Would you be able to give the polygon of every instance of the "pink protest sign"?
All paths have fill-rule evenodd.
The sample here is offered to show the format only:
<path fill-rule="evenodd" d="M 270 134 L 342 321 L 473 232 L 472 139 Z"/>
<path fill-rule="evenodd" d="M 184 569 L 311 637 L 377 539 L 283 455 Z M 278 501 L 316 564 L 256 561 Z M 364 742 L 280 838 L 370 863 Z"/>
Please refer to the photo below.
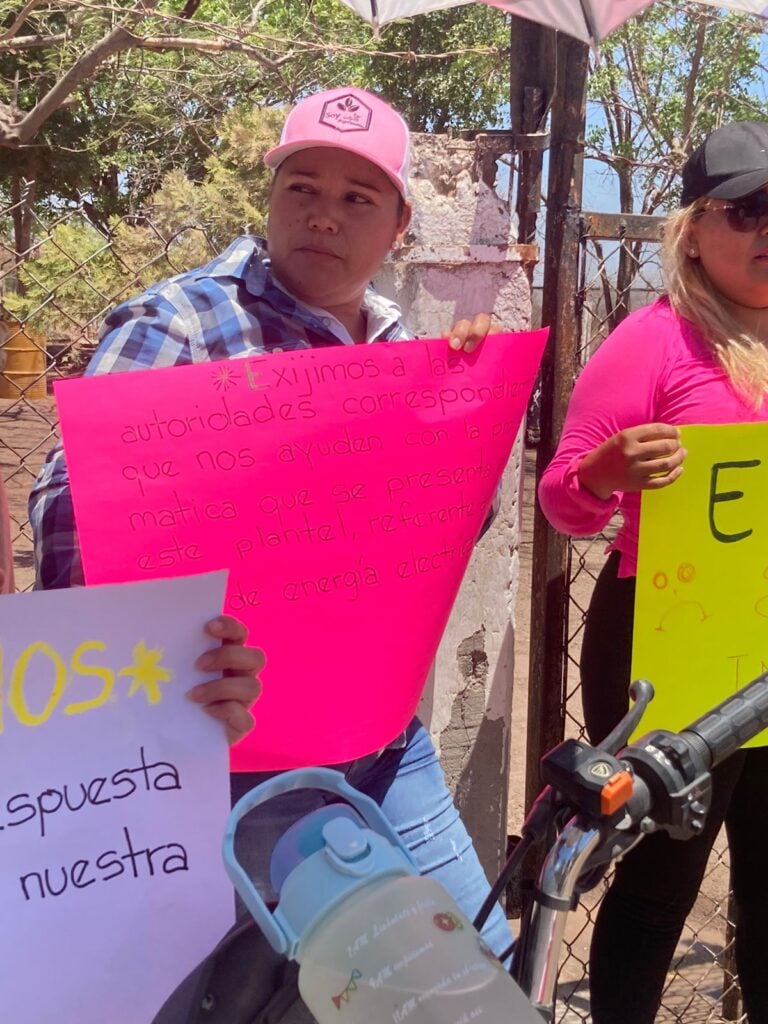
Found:
<path fill-rule="evenodd" d="M 178 576 L 223 568 L 231 570 L 224 609 L 249 625 L 251 641 L 265 649 L 264 692 L 255 709 L 256 729 L 231 752 L 234 770 L 276 769 L 347 761 L 384 746 L 402 731 L 412 716 L 474 544 L 486 516 L 526 408 L 546 338 L 546 331 L 491 336 L 470 356 L 451 352 L 445 340 L 311 350 L 67 381 L 56 387 L 86 581 L 100 583 Z"/>

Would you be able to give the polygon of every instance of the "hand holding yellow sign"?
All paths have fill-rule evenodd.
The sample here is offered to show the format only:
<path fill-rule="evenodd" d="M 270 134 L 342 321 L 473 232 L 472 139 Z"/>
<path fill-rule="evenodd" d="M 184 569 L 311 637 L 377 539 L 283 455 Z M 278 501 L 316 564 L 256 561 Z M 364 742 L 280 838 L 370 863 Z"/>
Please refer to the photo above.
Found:
<path fill-rule="evenodd" d="M 768 668 L 768 423 L 731 425 L 683 427 L 681 433 L 688 454 L 683 475 L 672 487 L 644 493 L 642 500 L 633 650 L 632 677 L 650 679 L 657 694 L 645 715 L 639 732 L 654 728 L 680 729 Z M 748 745 L 768 745 L 768 729 Z"/>

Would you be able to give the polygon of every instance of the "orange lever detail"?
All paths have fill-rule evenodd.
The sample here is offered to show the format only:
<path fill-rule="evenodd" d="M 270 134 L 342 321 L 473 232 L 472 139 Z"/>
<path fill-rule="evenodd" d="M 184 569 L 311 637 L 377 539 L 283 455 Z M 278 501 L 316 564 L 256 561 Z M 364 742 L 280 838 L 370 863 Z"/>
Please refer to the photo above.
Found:
<path fill-rule="evenodd" d="M 632 776 L 628 770 L 622 770 L 611 777 L 601 789 L 601 814 L 606 815 L 612 815 L 627 803 L 632 794 L 633 788 Z"/>

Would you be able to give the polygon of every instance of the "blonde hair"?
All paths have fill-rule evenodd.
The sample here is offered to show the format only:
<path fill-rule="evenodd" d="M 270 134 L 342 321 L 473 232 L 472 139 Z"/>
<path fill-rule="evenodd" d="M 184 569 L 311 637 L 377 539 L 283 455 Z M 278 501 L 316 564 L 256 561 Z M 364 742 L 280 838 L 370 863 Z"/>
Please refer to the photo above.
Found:
<path fill-rule="evenodd" d="M 702 210 L 703 204 L 699 202 L 672 213 L 665 224 L 662 250 L 662 258 L 668 299 L 675 312 L 691 322 L 700 332 L 705 343 L 711 350 L 737 392 L 755 409 L 759 408 L 768 391 L 768 348 L 757 336 L 743 327 L 729 311 L 698 260 L 690 257 L 688 251 L 690 226 Z"/>

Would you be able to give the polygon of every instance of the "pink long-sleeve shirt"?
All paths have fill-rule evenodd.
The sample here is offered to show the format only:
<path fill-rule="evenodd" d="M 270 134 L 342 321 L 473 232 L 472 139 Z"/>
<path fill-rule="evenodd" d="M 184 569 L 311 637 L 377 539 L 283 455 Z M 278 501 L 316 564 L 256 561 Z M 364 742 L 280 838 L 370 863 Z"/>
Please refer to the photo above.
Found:
<path fill-rule="evenodd" d="M 666 299 L 661 299 L 629 316 L 603 343 L 579 376 L 572 395 L 558 449 L 540 482 L 538 494 L 543 513 L 558 531 L 574 536 L 587 536 L 603 531 L 618 506 L 624 521 L 610 548 L 620 551 L 619 577 L 636 574 L 640 500 L 640 493 L 615 492 L 608 500 L 601 500 L 581 485 L 577 470 L 585 455 L 621 429 L 653 422 L 680 425 L 768 421 L 768 400 L 756 411 L 735 392 L 726 375 L 705 344 L 699 331 L 688 321 L 674 314 Z"/>

